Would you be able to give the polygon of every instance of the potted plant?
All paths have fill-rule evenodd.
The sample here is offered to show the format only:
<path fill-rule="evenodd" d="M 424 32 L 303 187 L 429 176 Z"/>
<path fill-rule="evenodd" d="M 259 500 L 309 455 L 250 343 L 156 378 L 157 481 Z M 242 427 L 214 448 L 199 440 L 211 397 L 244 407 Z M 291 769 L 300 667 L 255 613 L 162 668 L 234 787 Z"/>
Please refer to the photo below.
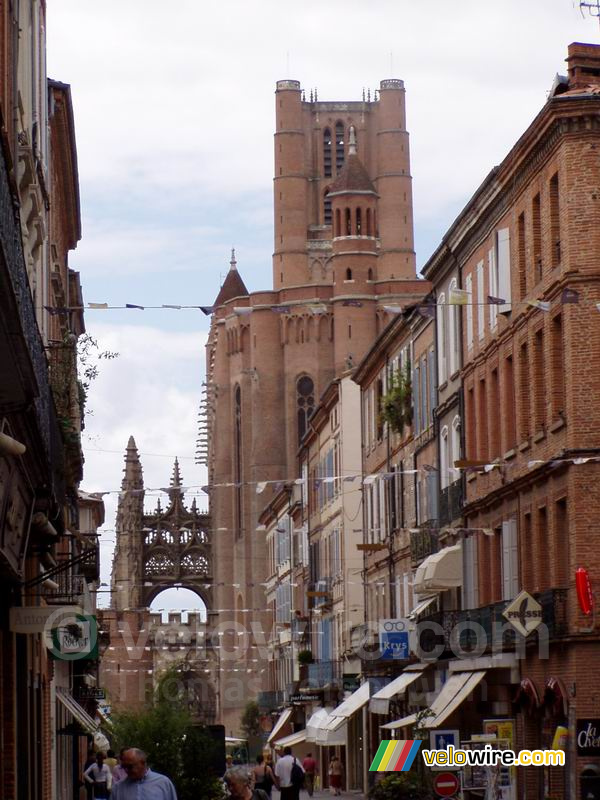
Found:
<path fill-rule="evenodd" d="M 390 427 L 394 432 L 402 434 L 403 430 L 412 423 L 412 384 L 410 366 L 407 362 L 404 368 L 398 369 L 396 373 L 391 373 L 388 382 L 387 392 L 380 399 L 379 417 L 381 421 L 387 422 Z"/>

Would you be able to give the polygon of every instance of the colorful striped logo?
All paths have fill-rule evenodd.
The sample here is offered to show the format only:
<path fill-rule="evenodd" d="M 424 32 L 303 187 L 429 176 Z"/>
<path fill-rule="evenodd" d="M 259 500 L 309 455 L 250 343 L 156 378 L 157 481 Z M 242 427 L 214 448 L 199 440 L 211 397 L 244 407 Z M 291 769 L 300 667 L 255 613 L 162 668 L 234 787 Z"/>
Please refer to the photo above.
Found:
<path fill-rule="evenodd" d="M 421 740 L 383 740 L 380 745 L 370 768 L 370 771 L 382 772 L 403 771 L 407 771 L 410 769 L 421 744 Z"/>

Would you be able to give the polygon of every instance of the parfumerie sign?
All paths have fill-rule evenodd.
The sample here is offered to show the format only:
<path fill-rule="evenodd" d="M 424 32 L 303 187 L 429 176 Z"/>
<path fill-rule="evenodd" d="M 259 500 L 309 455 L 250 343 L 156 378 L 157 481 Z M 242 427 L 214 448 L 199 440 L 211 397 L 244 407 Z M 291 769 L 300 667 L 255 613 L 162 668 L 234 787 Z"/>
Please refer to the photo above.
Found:
<path fill-rule="evenodd" d="M 600 719 L 577 719 L 576 741 L 578 754 L 583 756 L 600 755 Z"/>

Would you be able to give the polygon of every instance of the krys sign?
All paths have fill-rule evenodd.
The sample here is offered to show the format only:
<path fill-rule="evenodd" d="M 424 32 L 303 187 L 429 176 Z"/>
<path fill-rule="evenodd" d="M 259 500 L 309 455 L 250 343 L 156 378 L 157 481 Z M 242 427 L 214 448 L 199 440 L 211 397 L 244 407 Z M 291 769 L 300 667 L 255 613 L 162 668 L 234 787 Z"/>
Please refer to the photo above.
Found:
<path fill-rule="evenodd" d="M 600 755 L 600 719 L 577 719 L 576 737 L 577 749 L 579 755 Z"/>

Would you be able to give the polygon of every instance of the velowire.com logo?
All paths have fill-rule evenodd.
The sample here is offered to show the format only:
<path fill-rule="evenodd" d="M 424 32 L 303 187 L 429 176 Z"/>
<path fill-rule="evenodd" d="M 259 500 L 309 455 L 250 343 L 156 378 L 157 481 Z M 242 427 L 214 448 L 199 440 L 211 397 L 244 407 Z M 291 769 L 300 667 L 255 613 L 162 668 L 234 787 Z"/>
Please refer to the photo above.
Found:
<path fill-rule="evenodd" d="M 370 771 L 384 772 L 401 771 L 408 771 L 412 765 L 422 742 L 419 740 L 383 740 L 380 745 L 370 768 Z"/>

